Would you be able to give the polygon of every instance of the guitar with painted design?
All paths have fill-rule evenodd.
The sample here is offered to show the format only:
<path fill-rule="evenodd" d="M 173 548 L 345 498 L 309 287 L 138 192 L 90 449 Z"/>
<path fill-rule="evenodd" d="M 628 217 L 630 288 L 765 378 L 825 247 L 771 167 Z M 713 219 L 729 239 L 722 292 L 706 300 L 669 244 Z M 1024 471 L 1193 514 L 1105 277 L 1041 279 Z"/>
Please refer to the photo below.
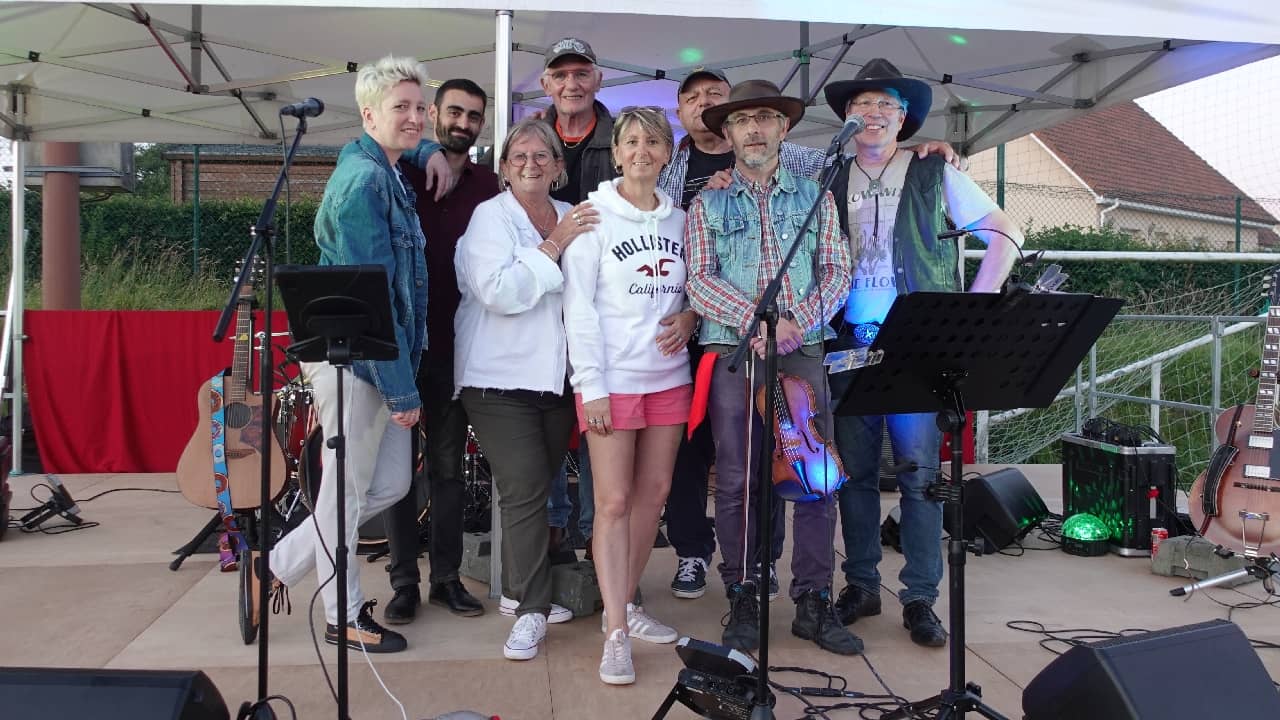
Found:
<path fill-rule="evenodd" d="M 250 278 L 244 283 L 238 299 L 232 365 L 224 371 L 224 446 L 232 506 L 236 510 L 257 508 L 260 504 L 261 454 L 265 448 L 271 455 L 270 497 L 277 497 L 285 485 L 287 474 L 285 457 L 275 433 L 268 433 L 265 444 L 261 429 L 264 401 L 261 395 L 251 392 L 249 387 L 252 341 L 253 282 Z M 197 426 L 179 460 L 177 471 L 177 483 L 184 497 L 196 506 L 218 509 L 217 496 L 220 486 L 215 486 L 212 437 L 214 409 L 211 398 L 211 380 L 203 382 L 196 399 L 199 415 Z"/>

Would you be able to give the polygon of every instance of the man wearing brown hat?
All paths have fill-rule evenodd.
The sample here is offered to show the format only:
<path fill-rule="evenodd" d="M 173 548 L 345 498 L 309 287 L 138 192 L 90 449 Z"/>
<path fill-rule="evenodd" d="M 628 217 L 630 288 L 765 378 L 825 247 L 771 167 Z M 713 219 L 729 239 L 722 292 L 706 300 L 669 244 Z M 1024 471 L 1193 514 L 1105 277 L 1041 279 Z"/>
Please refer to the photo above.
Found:
<path fill-rule="evenodd" d="M 754 456 L 747 439 L 756 444 L 766 430 L 757 413 L 748 410 L 754 394 L 744 372 L 729 373 L 723 356 L 732 352 L 753 319 L 754 303 L 776 272 L 808 209 L 819 203 L 814 223 L 804 232 L 799 259 L 788 270 L 776 304 L 781 315 L 776 328 L 779 370 L 807 381 L 815 391 L 815 421 L 820 433 L 832 429 L 823 361 L 824 327 L 848 293 L 850 256 L 838 228 L 835 204 L 811 179 L 794 177 L 779 161 L 779 148 L 788 131 L 804 116 L 802 100 L 783 96 L 772 82 L 751 79 L 733 87 L 727 101 L 703 111 L 702 122 L 731 142 L 735 159 L 730 187 L 700 192 L 690 207 L 686 230 L 689 259 L 687 292 L 693 307 L 704 319 L 699 339 L 707 351 L 723 358 L 713 367 L 708 406 L 717 458 L 716 525 L 722 560 L 718 568 L 731 605 L 722 643 L 749 651 L 759 646 L 759 610 L 754 569 L 757 562 L 746 459 Z M 790 594 L 797 607 L 791 631 L 831 652 L 848 655 L 860 652 L 863 644 L 836 619 L 830 592 L 835 518 L 834 499 L 829 497 L 795 506 Z M 754 338 L 752 348 L 762 355 L 762 340 Z"/>
<path fill-rule="evenodd" d="M 841 225 L 850 239 L 852 260 L 851 289 L 840 318 L 833 322 L 839 337 L 831 344 L 839 349 L 870 345 L 896 296 L 915 291 L 963 291 L 957 243 L 936 237 L 947 230 L 946 218 L 960 228 L 971 228 L 989 247 L 970 289 L 977 292 L 997 291 L 1011 268 L 1023 239 L 1017 227 L 971 179 L 934 156 L 921 159 L 897 146 L 920 129 L 931 107 L 930 85 L 904 76 L 885 59 L 872 59 L 853 80 L 829 83 L 824 90 L 828 103 L 841 119 L 855 112 L 865 120 L 865 129 L 854 136 L 854 156 L 840 167 L 832 187 Z M 943 571 L 941 540 L 943 529 L 941 504 L 926 494 L 938 475 L 940 436 L 933 413 L 875 416 L 841 416 L 836 419 L 836 442 L 849 478 L 838 496 L 846 558 L 842 565 L 847 584 L 836 605 L 842 623 L 880 613 L 880 501 L 878 476 L 883 427 L 887 425 L 896 463 L 917 468 L 899 475 L 902 549 L 906 562 L 898 578 L 905 587 L 898 595 L 903 607 L 903 622 L 915 644 L 944 647 L 948 637 L 933 609 Z M 833 397 L 842 396 L 850 381 L 850 372 L 832 376 Z"/>

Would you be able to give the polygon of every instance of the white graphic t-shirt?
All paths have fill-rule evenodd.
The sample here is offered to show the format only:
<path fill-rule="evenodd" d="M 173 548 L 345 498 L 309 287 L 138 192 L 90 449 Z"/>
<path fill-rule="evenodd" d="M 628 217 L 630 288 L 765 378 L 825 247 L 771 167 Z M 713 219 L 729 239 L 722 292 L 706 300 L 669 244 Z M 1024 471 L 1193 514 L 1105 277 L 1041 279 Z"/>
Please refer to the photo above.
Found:
<path fill-rule="evenodd" d="M 913 152 L 900 149 L 881 173 L 873 170 L 869 176 L 851 161 L 847 207 L 850 227 L 846 228 L 853 251 L 852 282 L 844 317 L 848 324 L 882 322 L 897 296 L 893 259 L 894 230 L 900 198 Z M 966 175 L 948 164 L 944 166 L 943 185 L 944 211 L 958 227 L 970 226 L 996 208 L 996 204 Z"/>

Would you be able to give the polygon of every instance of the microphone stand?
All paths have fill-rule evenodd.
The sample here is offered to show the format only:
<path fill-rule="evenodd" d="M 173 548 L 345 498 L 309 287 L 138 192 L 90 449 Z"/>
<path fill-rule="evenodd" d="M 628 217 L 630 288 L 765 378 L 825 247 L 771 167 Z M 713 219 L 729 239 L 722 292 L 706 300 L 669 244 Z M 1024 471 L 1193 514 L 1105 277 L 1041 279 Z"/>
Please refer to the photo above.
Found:
<path fill-rule="evenodd" d="M 818 196 L 793 239 L 776 275 L 771 280 L 753 311 L 753 318 L 745 334 L 732 355 L 728 367 L 729 372 L 737 372 L 762 321 L 766 323 L 765 382 L 776 379 L 778 362 L 776 333 L 778 314 L 776 299 L 781 290 L 782 280 L 801 244 L 837 174 L 837 170 L 843 161 L 837 154 L 835 161 L 825 169 Z M 763 571 L 763 558 L 770 545 L 773 492 L 771 473 L 774 438 L 768 422 L 776 413 L 774 393 L 765 392 L 764 422 L 766 427 L 754 468 L 757 499 L 757 559 Z M 750 720 L 774 720 L 773 707 L 775 700 L 769 685 L 768 649 L 769 645 L 769 578 L 762 572 L 756 587 L 759 593 L 760 647 L 756 673 L 756 687 Z M 842 142 L 838 136 L 828 151 L 828 156 L 835 155 Z"/>
<path fill-rule="evenodd" d="M 272 336 L 273 292 L 274 278 L 272 238 L 274 234 L 272 224 L 278 200 L 295 154 L 307 129 L 306 116 L 298 118 L 296 133 L 282 166 L 271 195 L 267 201 L 257 222 L 250 230 L 251 242 L 244 256 L 241 270 L 213 333 L 214 342 L 222 342 L 236 309 L 241 290 L 254 266 L 254 259 L 261 251 L 264 261 L 264 314 L 262 331 L 268 339 Z M 263 568 L 269 568 L 270 550 L 273 544 L 271 523 L 270 498 L 272 416 L 270 399 L 273 391 L 272 351 L 269 345 L 259 354 L 258 388 L 267 406 L 261 414 L 261 435 L 264 450 L 260 453 L 260 541 Z M 251 718 L 275 718 L 267 703 L 269 650 L 268 631 L 270 613 L 260 611 L 257 700 Z M 258 608 L 267 609 L 271 582 L 260 582 L 259 587 Z M 345 626 L 345 619 L 341 616 L 339 628 Z M 345 607 L 340 607 L 339 612 L 345 615 Z M 247 572 L 256 572 L 251 566 Z"/>

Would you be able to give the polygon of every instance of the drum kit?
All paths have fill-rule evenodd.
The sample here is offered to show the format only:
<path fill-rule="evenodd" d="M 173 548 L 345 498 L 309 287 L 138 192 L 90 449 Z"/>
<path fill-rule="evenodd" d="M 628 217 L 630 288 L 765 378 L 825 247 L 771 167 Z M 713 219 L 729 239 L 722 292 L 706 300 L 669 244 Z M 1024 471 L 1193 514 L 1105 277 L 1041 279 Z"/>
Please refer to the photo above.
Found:
<path fill-rule="evenodd" d="M 321 484 L 324 437 L 315 406 L 312 388 L 299 377 L 292 380 L 276 392 L 276 408 L 274 416 L 274 430 L 284 453 L 289 475 L 284 491 L 276 502 L 276 510 L 281 518 L 284 533 L 296 526 L 313 512 Z M 488 465 L 469 426 L 468 435 L 463 451 L 462 466 L 465 490 L 464 529 L 469 533 L 489 530 L 492 488 Z M 359 553 L 380 556 L 386 550 L 386 536 L 381 517 L 368 519 L 360 528 Z M 417 456 L 414 463 L 414 481 L 410 493 L 425 490 L 426 461 L 423 453 L 425 433 L 420 423 L 418 429 Z M 429 493 L 421 492 L 418 513 L 419 536 L 425 543 L 428 533 Z"/>

